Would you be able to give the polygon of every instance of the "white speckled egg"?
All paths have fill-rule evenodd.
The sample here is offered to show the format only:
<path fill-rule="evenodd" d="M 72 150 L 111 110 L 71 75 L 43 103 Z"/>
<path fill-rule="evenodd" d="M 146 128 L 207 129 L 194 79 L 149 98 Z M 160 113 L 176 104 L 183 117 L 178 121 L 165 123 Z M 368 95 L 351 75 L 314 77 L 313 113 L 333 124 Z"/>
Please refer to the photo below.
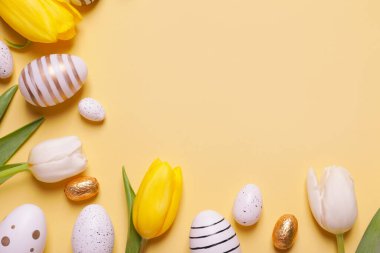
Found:
<path fill-rule="evenodd" d="M 5 79 L 11 76 L 13 72 L 13 65 L 14 67 L 13 59 L 12 55 L 8 47 L 4 42 L 0 41 L 0 79 Z"/>
<path fill-rule="evenodd" d="M 79 103 L 78 107 L 80 115 L 81 115 L 85 118 L 91 121 L 100 121 L 104 120 L 105 116 L 105 111 L 103 107 L 99 102 L 94 99 L 90 98 L 83 98 Z"/>
<path fill-rule="evenodd" d="M 256 185 L 252 184 L 247 184 L 240 190 L 236 197 L 233 207 L 233 216 L 236 222 L 244 226 L 249 226 L 257 223 L 261 215 L 263 203 L 262 196 L 260 189 Z"/>
<path fill-rule="evenodd" d="M 46 223 L 44 213 L 39 207 L 32 204 L 25 204 L 14 209 L 0 224 L 0 253 L 26 253 L 30 252 L 37 253 L 41 253 L 44 251 L 46 240 Z"/>
<path fill-rule="evenodd" d="M 199 213 L 194 219 L 191 226 L 190 235 L 190 251 L 193 253 L 219 253 L 223 252 L 227 253 L 241 253 L 240 243 L 234 230 L 229 222 L 224 219 L 220 214 L 214 211 L 210 210 L 206 210 Z"/>
<path fill-rule="evenodd" d="M 114 244 L 114 232 L 112 223 L 106 211 L 102 206 L 96 204 L 92 204 L 87 206 L 82 210 L 77 219 L 73 229 L 72 238 L 72 248 L 74 253 L 112 253 Z"/>
<path fill-rule="evenodd" d="M 53 106 L 63 102 L 75 95 L 81 88 L 87 77 L 87 67 L 83 60 L 76 56 L 65 54 L 52 54 L 34 60 L 25 66 L 20 75 L 19 80 L 19 88 L 26 101 L 36 106 L 44 107 Z"/>
<path fill-rule="evenodd" d="M 97 0 L 71 0 L 71 3 L 77 6 L 86 6 L 91 4 L 95 2 Z"/>

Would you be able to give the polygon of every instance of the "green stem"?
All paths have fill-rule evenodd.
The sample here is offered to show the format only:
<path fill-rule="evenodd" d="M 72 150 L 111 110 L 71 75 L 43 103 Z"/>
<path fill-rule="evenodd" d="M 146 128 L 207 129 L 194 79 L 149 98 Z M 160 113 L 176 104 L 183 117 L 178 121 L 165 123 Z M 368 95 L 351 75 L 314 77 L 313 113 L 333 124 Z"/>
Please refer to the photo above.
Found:
<path fill-rule="evenodd" d="M 340 235 L 336 235 L 337 241 L 338 253 L 345 253 L 344 243 L 344 239 L 343 234 L 338 234 Z"/>
<path fill-rule="evenodd" d="M 8 169 L 2 170 L 0 170 L 0 184 L 4 182 L 11 177 L 16 174 L 21 172 L 26 171 L 28 170 L 29 166 L 27 163 L 21 163 L 23 164 L 18 164 L 15 166 Z"/>

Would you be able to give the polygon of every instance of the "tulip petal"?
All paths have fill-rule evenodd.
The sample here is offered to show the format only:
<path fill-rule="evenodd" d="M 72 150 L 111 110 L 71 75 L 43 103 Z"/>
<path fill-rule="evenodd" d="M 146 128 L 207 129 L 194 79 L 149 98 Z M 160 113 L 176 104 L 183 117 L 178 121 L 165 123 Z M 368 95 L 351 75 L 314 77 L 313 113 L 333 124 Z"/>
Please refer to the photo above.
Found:
<path fill-rule="evenodd" d="M 64 157 L 63 159 L 52 161 L 48 163 L 39 164 L 31 166 L 30 169 L 32 173 L 36 179 L 42 182 L 48 183 L 52 183 L 57 182 L 76 175 L 79 174 L 85 170 L 87 162 L 86 158 L 80 153 L 76 153 L 69 157 Z"/>
<path fill-rule="evenodd" d="M 322 211 L 321 200 L 321 195 L 320 188 L 318 184 L 318 180 L 315 172 L 313 169 L 309 169 L 307 179 L 307 187 L 308 197 L 310 208 L 315 219 L 318 223 L 320 226 L 321 224 Z"/>
<path fill-rule="evenodd" d="M 133 220 L 136 229 L 143 238 L 149 239 L 156 237 L 162 227 L 172 201 L 172 194 L 174 190 L 174 174 L 169 164 L 164 162 L 159 162 L 155 161 L 144 178 L 142 183 L 136 196 L 133 212 Z"/>
<path fill-rule="evenodd" d="M 183 185 L 182 172 L 180 167 L 176 167 L 173 171 L 174 175 L 174 190 L 170 207 L 168 213 L 167 213 L 165 221 L 161 230 L 157 236 L 161 235 L 162 234 L 169 229 L 172 224 L 173 223 L 176 216 L 181 198 Z"/>
<path fill-rule="evenodd" d="M 66 137 L 48 140 L 38 144 L 31 150 L 28 161 L 31 165 L 37 164 L 48 163 L 53 161 L 60 160 L 75 153 L 80 153 L 81 151 L 82 144 L 78 137 L 74 136 L 68 136 Z"/>
<path fill-rule="evenodd" d="M 343 234 L 351 228 L 357 216 L 357 207 L 354 186 L 353 181 L 349 173 L 344 168 L 333 166 L 326 168 L 323 180 L 323 195 L 322 208 L 323 216 L 322 223 L 324 228 L 328 231 L 335 234 Z"/>

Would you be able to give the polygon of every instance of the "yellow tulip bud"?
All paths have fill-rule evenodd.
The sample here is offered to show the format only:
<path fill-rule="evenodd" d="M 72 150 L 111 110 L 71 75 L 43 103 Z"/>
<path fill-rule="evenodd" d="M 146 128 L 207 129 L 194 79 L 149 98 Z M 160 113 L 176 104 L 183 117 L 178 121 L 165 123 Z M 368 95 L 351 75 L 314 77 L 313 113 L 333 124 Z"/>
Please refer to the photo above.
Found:
<path fill-rule="evenodd" d="M 182 175 L 181 168 L 177 167 L 172 169 L 170 165 L 157 159 L 150 167 L 143 180 L 136 196 L 132 212 L 134 225 L 138 233 L 145 239 L 150 239 L 159 236 L 168 230 L 172 224 L 176 216 L 182 192 Z"/>
<path fill-rule="evenodd" d="M 80 13 L 67 2 L 64 0 L 0 0 L 0 17 L 11 27 L 17 32 L 27 39 L 34 42 L 49 43 L 57 42 L 59 40 L 68 40 L 74 37 L 76 33 L 75 28 L 76 23 L 81 19 Z"/>

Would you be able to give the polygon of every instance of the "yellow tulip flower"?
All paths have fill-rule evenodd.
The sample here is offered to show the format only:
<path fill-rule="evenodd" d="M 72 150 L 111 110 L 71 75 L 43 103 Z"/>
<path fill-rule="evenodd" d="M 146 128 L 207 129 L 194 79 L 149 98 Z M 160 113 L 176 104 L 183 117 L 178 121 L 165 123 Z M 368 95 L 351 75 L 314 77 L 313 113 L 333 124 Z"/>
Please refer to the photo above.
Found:
<path fill-rule="evenodd" d="M 31 41 L 45 43 L 53 43 L 59 40 L 68 40 L 73 38 L 76 34 L 75 27 L 76 23 L 81 19 L 80 13 L 65 0 L 0 0 L 0 15 L 6 23 L 22 36 Z"/>
<path fill-rule="evenodd" d="M 133 222 L 137 232 L 145 239 L 150 239 L 159 236 L 168 230 L 172 224 L 176 216 L 179 205 L 182 192 L 182 175 L 181 168 L 177 167 L 172 169 L 170 165 L 157 159 L 150 167 L 141 184 L 135 199 L 132 212 Z"/>

